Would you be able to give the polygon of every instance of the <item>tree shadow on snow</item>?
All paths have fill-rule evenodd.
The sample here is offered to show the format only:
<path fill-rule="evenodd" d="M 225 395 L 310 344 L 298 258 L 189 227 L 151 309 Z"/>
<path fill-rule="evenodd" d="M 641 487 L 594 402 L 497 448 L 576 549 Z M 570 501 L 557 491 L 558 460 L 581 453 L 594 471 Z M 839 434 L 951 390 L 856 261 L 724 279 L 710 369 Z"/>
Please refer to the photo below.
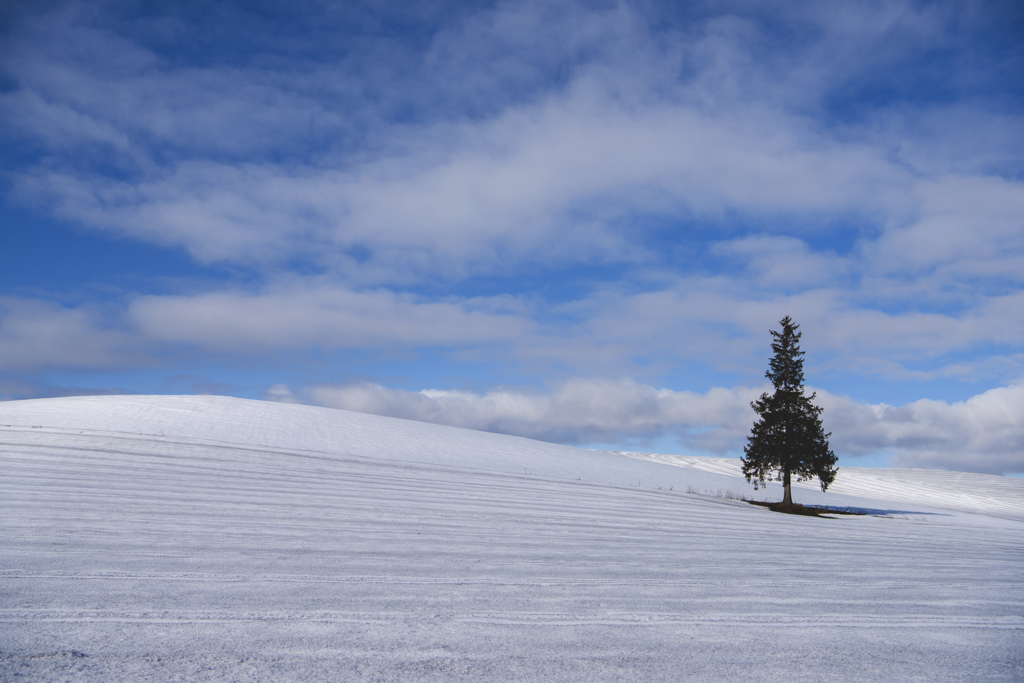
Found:
<path fill-rule="evenodd" d="M 781 502 L 775 502 L 747 500 L 750 504 L 768 508 L 776 512 L 805 516 L 835 518 L 831 515 L 847 515 L 908 518 L 918 518 L 922 519 L 927 516 L 950 516 L 946 513 L 941 513 L 905 510 L 880 509 L 857 507 L 807 506 L 796 504 L 785 504 Z"/>

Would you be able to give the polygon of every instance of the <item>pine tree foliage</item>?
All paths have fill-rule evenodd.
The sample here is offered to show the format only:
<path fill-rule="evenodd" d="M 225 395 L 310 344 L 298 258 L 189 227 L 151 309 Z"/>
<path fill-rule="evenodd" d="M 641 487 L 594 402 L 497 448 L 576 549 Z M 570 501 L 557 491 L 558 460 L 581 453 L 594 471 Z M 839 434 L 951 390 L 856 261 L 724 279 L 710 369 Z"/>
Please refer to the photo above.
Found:
<path fill-rule="evenodd" d="M 832 483 L 839 469 L 835 467 L 837 458 L 829 448 L 828 438 L 832 435 L 824 433 L 820 416 L 823 409 L 812 404 L 816 394 L 804 396 L 803 353 L 799 348 L 800 333 L 790 317 L 786 316 L 780 322 L 782 332 L 771 331 L 773 356 L 766 377 L 772 381 L 775 391 L 771 396 L 765 393 L 751 405 L 759 417 L 753 427 L 744 450 L 743 472 L 748 482 L 754 482 L 755 490 L 773 478 L 784 483 L 784 504 L 792 505 L 791 481 L 794 474 L 799 482 L 818 477 L 823 492 Z"/>

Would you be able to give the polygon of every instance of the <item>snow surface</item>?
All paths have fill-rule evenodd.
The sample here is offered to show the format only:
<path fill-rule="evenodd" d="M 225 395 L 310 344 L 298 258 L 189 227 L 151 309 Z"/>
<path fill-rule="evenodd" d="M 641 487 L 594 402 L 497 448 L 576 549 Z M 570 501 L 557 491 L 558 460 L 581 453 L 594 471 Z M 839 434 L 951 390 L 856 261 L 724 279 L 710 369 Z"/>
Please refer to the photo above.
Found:
<path fill-rule="evenodd" d="M 590 451 L 518 438 L 335 410 L 224 397 L 85 397 L 0 403 L 0 680 L 581 680 L 901 681 L 1024 680 L 1024 481 L 918 470 L 843 469 L 829 493 L 800 488 L 797 501 L 871 511 L 872 515 L 820 519 L 780 515 L 714 494 L 755 494 L 726 459 Z"/>

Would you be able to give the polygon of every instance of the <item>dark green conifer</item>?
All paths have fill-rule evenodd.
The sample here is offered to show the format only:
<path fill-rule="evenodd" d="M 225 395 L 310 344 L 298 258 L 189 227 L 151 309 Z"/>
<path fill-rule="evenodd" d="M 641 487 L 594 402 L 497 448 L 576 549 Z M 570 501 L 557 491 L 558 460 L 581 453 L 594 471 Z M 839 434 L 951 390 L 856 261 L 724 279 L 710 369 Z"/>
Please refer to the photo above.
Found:
<path fill-rule="evenodd" d="M 770 397 L 766 392 L 751 405 L 759 417 L 753 426 L 744 450 L 743 472 L 748 482 L 753 482 L 755 490 L 773 478 L 784 484 L 784 505 L 792 505 L 791 481 L 794 474 L 800 482 L 817 476 L 823 492 L 832 483 L 839 469 L 835 467 L 837 458 L 829 448 L 828 438 L 832 435 L 824 433 L 820 416 L 823 409 L 812 404 L 816 394 L 804 397 L 803 352 L 799 347 L 800 333 L 790 317 L 786 316 L 780 321 L 782 332 L 771 331 L 773 356 L 766 377 L 772 381 L 775 391 Z"/>

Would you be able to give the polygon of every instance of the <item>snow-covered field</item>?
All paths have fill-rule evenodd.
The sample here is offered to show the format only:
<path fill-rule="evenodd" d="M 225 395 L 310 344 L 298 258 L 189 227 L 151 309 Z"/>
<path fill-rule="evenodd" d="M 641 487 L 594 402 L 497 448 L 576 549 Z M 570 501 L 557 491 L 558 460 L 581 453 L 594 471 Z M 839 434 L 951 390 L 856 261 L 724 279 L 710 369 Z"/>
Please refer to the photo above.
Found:
<path fill-rule="evenodd" d="M 0 680 L 285 680 L 390 681 L 441 680 L 1024 681 L 1024 480 L 940 472 L 843 468 L 828 495 L 806 487 L 794 491 L 798 502 L 858 508 L 874 515 L 820 519 L 782 515 L 714 494 L 755 494 L 736 473 L 736 461 L 589 451 L 510 437 L 320 408 L 215 397 L 87 397 L 0 403 Z M 778 488 L 755 495 L 778 499 Z"/>

